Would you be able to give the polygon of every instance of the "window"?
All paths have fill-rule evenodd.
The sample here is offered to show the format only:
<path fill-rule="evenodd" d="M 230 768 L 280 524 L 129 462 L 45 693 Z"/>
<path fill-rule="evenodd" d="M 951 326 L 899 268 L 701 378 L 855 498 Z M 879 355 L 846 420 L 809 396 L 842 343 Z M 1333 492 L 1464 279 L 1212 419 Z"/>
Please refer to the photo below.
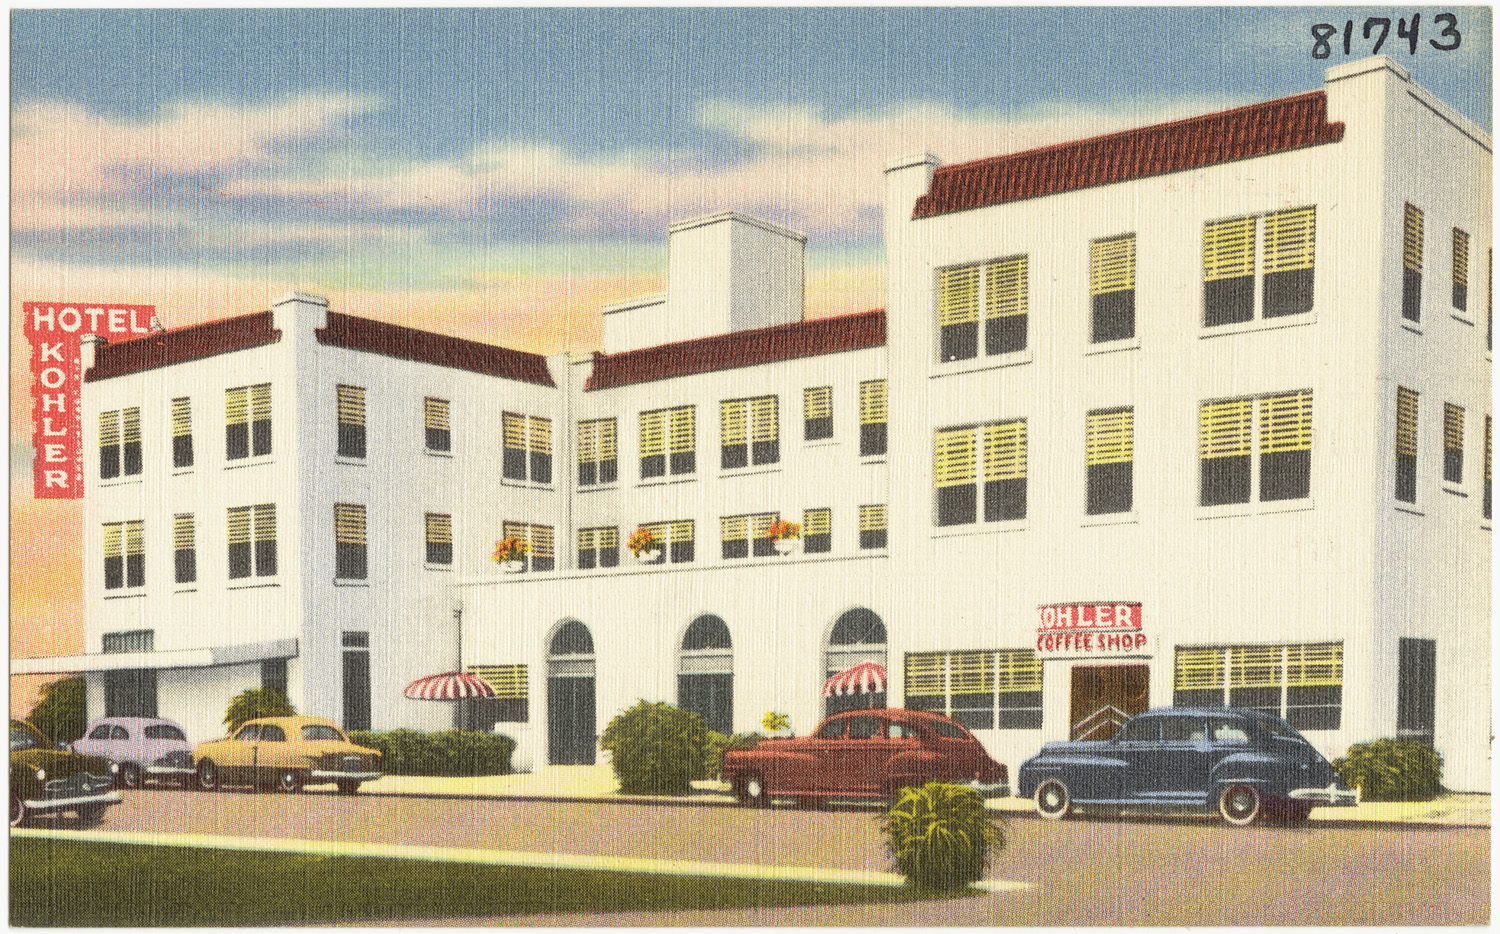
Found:
<path fill-rule="evenodd" d="M 365 404 L 365 389 L 362 387 L 339 385 L 337 389 L 337 454 L 342 457 L 355 458 L 364 458 L 366 453 Z"/>
<path fill-rule="evenodd" d="M 1028 256 L 1021 255 L 945 269 L 939 272 L 939 356 L 941 363 L 971 359 L 979 355 L 981 308 L 984 321 L 984 353 L 989 356 L 1024 351 L 1027 345 L 1028 307 Z"/>
<path fill-rule="evenodd" d="M 103 550 L 106 589 L 116 589 L 124 587 L 140 587 L 144 585 L 144 561 L 143 520 L 108 523 L 103 524 Z"/>
<path fill-rule="evenodd" d="M 342 689 L 343 711 L 342 725 L 345 730 L 369 730 L 371 725 L 371 669 L 369 633 L 361 631 L 345 631 L 341 633 L 342 649 Z"/>
<path fill-rule="evenodd" d="M 1408 503 L 1416 503 L 1416 466 L 1419 393 L 1404 387 L 1397 387 L 1396 405 L 1395 452 L 1395 496 L 1397 500 Z"/>
<path fill-rule="evenodd" d="M 1444 449 L 1443 478 L 1445 482 L 1453 484 L 1462 484 L 1463 456 L 1464 408 L 1445 402 L 1444 409 Z"/>
<path fill-rule="evenodd" d="M 651 533 L 656 542 L 663 544 L 666 559 L 673 563 L 685 563 L 694 561 L 695 557 L 694 537 L 695 533 L 695 524 L 693 520 L 674 520 L 676 521 L 651 523 L 641 526 Z"/>
<path fill-rule="evenodd" d="M 426 451 L 445 453 L 451 451 L 450 405 L 448 400 L 426 397 L 424 401 L 424 426 Z"/>
<path fill-rule="evenodd" d="M 541 571 L 552 571 L 556 568 L 554 533 L 553 527 L 506 521 L 502 524 L 503 538 L 517 538 L 527 543 L 528 549 L 523 561 L 525 566 L 522 570 Z"/>
<path fill-rule="evenodd" d="M 502 460 L 502 476 L 507 479 L 545 484 L 549 484 L 552 478 L 551 419 L 506 412 L 502 414 L 503 449 Z"/>
<path fill-rule="evenodd" d="M 1135 298 L 1136 248 L 1135 233 L 1093 241 L 1090 246 L 1091 340 L 1095 343 L 1126 339 L 1135 336 Z"/>
<path fill-rule="evenodd" d="M 887 547 L 887 527 L 886 506 L 882 503 L 859 506 L 859 548 L 864 549 L 882 549 Z"/>
<path fill-rule="evenodd" d="M 1018 520 L 1026 517 L 1027 471 L 1027 429 L 1025 420 L 1010 420 L 986 425 L 944 429 L 936 432 L 934 447 L 935 522 L 940 526 L 971 524 L 978 520 L 980 469 L 982 467 L 984 521 Z"/>
<path fill-rule="evenodd" d="M 933 711 L 950 716 L 971 729 L 1040 729 L 1042 725 L 1042 688 L 1043 666 L 1032 648 L 991 651 L 908 653 L 905 657 L 905 703 L 907 708 Z"/>
<path fill-rule="evenodd" d="M 777 555 L 774 544 L 766 534 L 770 525 L 779 520 L 779 514 L 775 512 L 761 513 L 721 517 L 721 558 L 728 560 L 748 557 L 752 554 L 757 557 Z"/>
<path fill-rule="evenodd" d="M 578 535 L 577 567 L 581 569 L 616 567 L 619 563 L 619 535 L 617 527 L 580 528 Z"/>
<path fill-rule="evenodd" d="M 642 412 L 639 416 L 640 434 L 640 477 L 646 479 L 674 475 L 693 474 L 696 470 L 695 439 L 695 406 L 683 406 Z"/>
<path fill-rule="evenodd" d="M 180 513 L 173 516 L 174 566 L 174 581 L 179 584 L 196 582 L 196 557 L 195 522 L 193 513 Z"/>
<path fill-rule="evenodd" d="M 191 426 L 190 398 L 182 397 L 171 400 L 173 468 L 184 468 L 193 466 L 194 455 Z"/>
<path fill-rule="evenodd" d="M 1404 209 L 1403 236 L 1402 318 L 1414 322 L 1421 322 L 1421 296 L 1423 261 L 1424 217 L 1422 210 L 1406 202 Z"/>
<path fill-rule="evenodd" d="M 1421 740 L 1431 744 L 1435 730 L 1436 661 L 1434 640 L 1409 638 L 1400 638 L 1398 654 L 1397 707 L 1396 734 L 1398 738 Z"/>
<path fill-rule="evenodd" d="M 1309 312 L 1313 307 L 1315 236 L 1315 209 L 1310 206 L 1256 216 L 1252 215 L 1207 222 L 1203 233 L 1204 327 L 1212 327 Z M 1262 288 L 1257 290 L 1257 257 Z"/>
<path fill-rule="evenodd" d="M 578 485 L 613 484 L 618 480 L 618 465 L 617 422 L 613 417 L 579 422 L 577 430 L 578 469 Z"/>
<path fill-rule="evenodd" d="M 101 649 L 103 653 L 110 654 L 149 652 L 154 651 L 154 630 L 145 629 L 108 633 L 103 634 Z"/>
<path fill-rule="evenodd" d="M 884 455 L 887 450 L 887 384 L 885 379 L 861 382 L 860 387 L 859 405 L 860 425 L 860 456 L 873 456 Z"/>
<path fill-rule="evenodd" d="M 832 386 L 819 386 L 804 388 L 804 441 L 824 440 L 833 438 Z"/>
<path fill-rule="evenodd" d="M 1180 647 L 1176 648 L 1173 702 L 1174 706 L 1226 706 L 1249 707 L 1282 717 L 1299 730 L 1339 729 L 1342 697 L 1342 642 L 1312 644 Z"/>
<path fill-rule="evenodd" d="M 274 503 L 228 509 L 228 575 L 230 579 L 273 576 L 277 573 L 276 520 Z"/>
<path fill-rule="evenodd" d="M 143 466 L 140 418 L 140 410 L 137 406 L 120 410 L 101 412 L 99 436 L 100 450 L 100 479 L 107 479 L 141 474 Z"/>
<path fill-rule="evenodd" d="M 697 617 L 689 626 L 680 644 L 677 686 L 677 703 L 680 708 L 699 713 L 708 729 L 729 735 L 733 733 L 733 666 L 731 635 L 725 622 L 717 616 L 707 614 Z"/>
<path fill-rule="evenodd" d="M 1133 408 L 1117 408 L 1088 412 L 1086 426 L 1087 494 L 1086 512 L 1090 515 L 1131 512 L 1133 505 Z"/>
<path fill-rule="evenodd" d="M 271 689 L 279 691 L 285 696 L 288 692 L 288 662 L 286 658 L 262 660 L 261 665 L 261 687 L 265 689 Z"/>
<path fill-rule="evenodd" d="M 231 460 L 271 454 L 271 387 L 269 383 L 226 390 L 226 458 Z"/>
<path fill-rule="evenodd" d="M 365 506 L 359 504 L 335 503 L 334 508 L 335 556 L 335 580 L 365 580 L 368 574 L 367 559 L 366 517 Z"/>
<path fill-rule="evenodd" d="M 494 697 L 461 701 L 460 713 L 464 729 L 490 732 L 496 723 L 527 723 L 529 715 L 528 705 L 529 689 L 528 667 L 523 664 L 505 665 L 472 665 L 466 670 L 487 682 L 496 692 Z"/>
<path fill-rule="evenodd" d="M 1312 390 L 1205 402 L 1201 404 L 1199 435 L 1200 506 L 1249 503 L 1258 478 L 1259 500 L 1266 502 L 1307 498 L 1310 494 L 1310 475 L 1312 428 Z M 1252 458 L 1258 428 L 1259 459 Z"/>
<path fill-rule="evenodd" d="M 1453 228 L 1452 233 L 1452 306 L 1459 311 L 1467 311 L 1469 253 L 1470 245 L 1469 235 L 1461 229 Z"/>
<path fill-rule="evenodd" d="M 827 508 L 814 508 L 804 510 L 802 536 L 804 553 L 825 553 L 831 551 L 831 510 Z"/>
<path fill-rule="evenodd" d="M 779 462 L 779 408 L 777 395 L 769 395 L 751 398 L 721 401 L 721 469 L 732 469 Z"/>
<path fill-rule="evenodd" d="M 424 520 L 426 548 L 425 562 L 430 565 L 451 565 L 453 560 L 453 540 L 451 515 L 443 514 L 425 513 Z"/>

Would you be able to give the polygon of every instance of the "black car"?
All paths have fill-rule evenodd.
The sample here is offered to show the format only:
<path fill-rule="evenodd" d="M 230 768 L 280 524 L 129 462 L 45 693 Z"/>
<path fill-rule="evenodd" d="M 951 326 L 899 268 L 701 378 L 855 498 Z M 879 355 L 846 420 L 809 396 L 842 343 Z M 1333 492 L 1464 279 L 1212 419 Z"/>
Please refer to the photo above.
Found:
<path fill-rule="evenodd" d="M 35 814 L 74 811 L 82 825 L 93 825 L 101 819 L 107 807 L 122 802 L 122 796 L 112 789 L 116 781 L 118 766 L 107 758 L 79 754 L 63 749 L 52 748 L 37 729 L 24 721 L 10 720 L 10 826 L 16 827 L 26 823 Z"/>

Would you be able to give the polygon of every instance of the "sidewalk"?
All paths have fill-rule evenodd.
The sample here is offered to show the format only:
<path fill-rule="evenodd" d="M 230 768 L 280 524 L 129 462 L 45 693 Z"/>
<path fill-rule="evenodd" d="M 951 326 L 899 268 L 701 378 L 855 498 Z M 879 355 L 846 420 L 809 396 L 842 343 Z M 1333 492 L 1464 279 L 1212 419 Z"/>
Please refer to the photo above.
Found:
<path fill-rule="evenodd" d="M 725 783 L 717 782 L 695 782 L 690 796 L 633 796 L 621 794 L 611 765 L 603 764 L 591 766 L 550 766 L 536 773 L 470 778 L 439 778 L 390 775 L 363 785 L 360 794 L 560 800 L 591 800 L 681 806 L 734 806 L 736 802 Z M 1444 794 L 1429 802 L 1363 803 L 1355 807 L 1322 807 L 1313 809 L 1310 821 L 1490 827 L 1490 796 L 1486 794 Z M 1010 814 L 1033 814 L 1031 801 L 1012 797 L 988 799 L 989 809 Z"/>

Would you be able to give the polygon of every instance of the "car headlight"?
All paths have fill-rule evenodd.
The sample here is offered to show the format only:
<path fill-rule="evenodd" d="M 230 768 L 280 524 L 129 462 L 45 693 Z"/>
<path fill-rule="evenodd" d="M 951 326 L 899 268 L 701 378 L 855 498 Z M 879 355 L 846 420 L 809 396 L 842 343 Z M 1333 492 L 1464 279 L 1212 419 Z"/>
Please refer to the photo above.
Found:
<path fill-rule="evenodd" d="M 119 772 L 119 765 L 117 762 L 111 761 L 109 765 L 110 767 L 110 772 L 113 774 Z"/>
<path fill-rule="evenodd" d="M 46 777 L 46 771 L 42 768 L 37 768 L 35 775 L 37 781 L 45 781 Z"/>

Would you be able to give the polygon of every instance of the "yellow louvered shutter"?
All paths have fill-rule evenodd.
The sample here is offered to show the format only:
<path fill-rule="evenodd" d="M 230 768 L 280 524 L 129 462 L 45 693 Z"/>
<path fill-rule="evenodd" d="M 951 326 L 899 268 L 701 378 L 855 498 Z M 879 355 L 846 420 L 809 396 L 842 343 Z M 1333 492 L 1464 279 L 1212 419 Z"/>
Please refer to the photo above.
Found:
<path fill-rule="evenodd" d="M 1135 234 L 1123 235 L 1090 243 L 1090 295 L 1099 295 L 1135 289 L 1136 261 Z"/>
<path fill-rule="evenodd" d="M 1018 649 L 1016 650 L 1003 650 L 996 653 L 996 689 L 1000 692 L 1027 692 L 1041 690 L 1043 670 L 1041 661 L 1033 649 Z"/>
<path fill-rule="evenodd" d="M 1453 285 L 1467 288 L 1468 280 L 1470 238 L 1466 232 L 1457 228 L 1453 228 Z"/>
<path fill-rule="evenodd" d="M 504 412 L 502 416 L 502 426 L 503 444 L 506 449 L 513 451 L 526 451 L 526 417 L 517 413 Z"/>
<path fill-rule="evenodd" d="M 120 442 L 120 412 L 116 411 L 100 412 L 99 425 L 99 444 L 103 447 L 119 446 Z"/>
<path fill-rule="evenodd" d="M 750 400 L 751 440 L 755 442 L 777 441 L 779 436 L 778 397 L 773 395 L 758 397 Z"/>
<path fill-rule="evenodd" d="M 820 386 L 818 387 L 808 387 L 804 389 L 804 418 L 808 420 L 827 418 L 832 417 L 832 386 Z"/>
<path fill-rule="evenodd" d="M 366 520 L 365 509 L 363 505 L 340 503 L 335 505 L 335 532 L 336 542 L 340 544 L 361 545 L 366 544 Z"/>
<path fill-rule="evenodd" d="M 692 453 L 695 445 L 695 406 L 684 406 L 670 410 L 670 452 L 675 453 Z"/>
<path fill-rule="evenodd" d="M 1424 216 L 1422 210 L 1406 202 L 1404 212 L 1403 235 L 1403 267 L 1415 273 L 1422 273 L 1423 267 Z"/>
<path fill-rule="evenodd" d="M 529 421 L 530 451 L 534 453 L 550 455 L 552 450 L 552 421 L 547 418 L 532 416 Z"/>
<path fill-rule="evenodd" d="M 729 516 L 721 517 L 721 539 L 725 542 L 736 542 L 748 539 L 748 517 L 742 516 Z"/>
<path fill-rule="evenodd" d="M 124 444 L 140 443 L 141 439 L 140 410 L 137 406 L 122 410 L 121 427 L 122 440 Z"/>
<path fill-rule="evenodd" d="M 172 399 L 172 433 L 175 438 L 191 434 L 190 400 L 185 397 Z"/>
<path fill-rule="evenodd" d="M 449 411 L 449 401 L 433 398 L 425 398 L 424 403 L 424 425 L 426 429 L 446 432 L 450 430 Z"/>
<path fill-rule="evenodd" d="M 685 544 L 694 541 L 694 520 L 678 520 L 670 523 L 670 541 L 674 544 Z"/>
<path fill-rule="evenodd" d="M 577 457 L 580 464 L 593 464 L 599 457 L 599 422 L 584 421 L 579 423 L 577 430 Z"/>
<path fill-rule="evenodd" d="M 984 472 L 986 480 L 1000 480 L 1023 479 L 1027 476 L 1027 429 L 1025 420 L 1014 420 L 984 426 Z"/>
<path fill-rule="evenodd" d="M 746 406 L 742 400 L 726 400 L 721 403 L 721 445 L 726 447 L 745 444 L 747 440 Z"/>
<path fill-rule="evenodd" d="M 776 513 L 759 513 L 748 516 L 750 537 L 754 539 L 764 538 L 770 525 L 777 521 L 779 517 Z"/>
<path fill-rule="evenodd" d="M 452 520 L 450 515 L 442 514 L 426 514 L 426 541 L 430 544 L 452 544 Z"/>
<path fill-rule="evenodd" d="M 645 457 L 665 455 L 665 413 L 663 409 L 640 413 L 640 456 Z"/>
<path fill-rule="evenodd" d="M 496 691 L 496 698 L 510 700 L 523 700 L 528 698 L 528 670 L 526 665 L 469 665 L 466 672 L 482 679 Z"/>
<path fill-rule="evenodd" d="M 271 418 L 271 389 L 270 384 L 262 384 L 250 387 L 250 415 L 252 421 L 263 421 Z"/>
<path fill-rule="evenodd" d="M 256 542 L 276 541 L 276 517 L 274 504 L 262 504 L 251 508 L 254 521 L 254 538 Z"/>
<path fill-rule="evenodd" d="M 144 554 L 143 533 L 143 520 L 136 520 L 124 523 L 124 553 L 127 557 Z"/>
<path fill-rule="evenodd" d="M 591 528 L 584 528 L 578 530 L 576 538 L 578 551 L 583 552 L 593 551 L 596 548 L 597 534 L 600 530 Z"/>
<path fill-rule="evenodd" d="M 1413 456 L 1417 455 L 1418 393 L 1404 387 L 1397 387 L 1396 412 L 1395 454 L 1400 455 Z"/>
<path fill-rule="evenodd" d="M 1250 455 L 1252 443 L 1252 399 L 1242 398 L 1203 403 L 1200 407 L 1199 444 L 1199 458 L 1209 458 Z"/>
<path fill-rule="evenodd" d="M 249 396 L 247 387 L 226 390 L 226 423 L 230 425 L 246 424 L 249 420 Z"/>
<path fill-rule="evenodd" d="M 918 696 L 945 696 L 947 692 L 945 681 L 945 653 L 930 652 L 926 653 L 910 653 L 905 656 L 904 666 L 905 674 L 905 693 L 908 698 Z"/>
<path fill-rule="evenodd" d="M 1310 450 L 1312 437 L 1312 390 L 1304 390 L 1295 393 L 1267 396 L 1260 399 L 1260 453 L 1270 453 Z"/>
<path fill-rule="evenodd" d="M 972 427 L 939 430 L 935 435 L 934 454 L 934 484 L 937 489 L 974 483 L 976 478 L 976 454 L 975 431 Z"/>
<path fill-rule="evenodd" d="M 189 513 L 174 514 L 173 521 L 173 546 L 175 551 L 191 551 L 195 549 L 195 526 L 193 514 Z"/>
<path fill-rule="evenodd" d="M 343 425 L 360 426 L 365 425 L 365 389 L 362 387 L 339 385 L 337 389 L 337 413 L 338 423 Z"/>
<path fill-rule="evenodd" d="M 596 530 L 597 538 L 597 547 L 602 551 L 612 551 L 618 549 L 619 543 L 619 535 L 617 527 L 602 527 Z"/>
<path fill-rule="evenodd" d="M 999 318 L 1026 314 L 1028 309 L 1028 256 L 1019 256 L 990 262 L 986 267 L 986 291 L 985 318 Z"/>
<path fill-rule="evenodd" d="M 103 527 L 103 554 L 105 558 L 120 558 L 123 554 L 122 544 L 123 536 L 123 523 L 105 523 Z"/>
<path fill-rule="evenodd" d="M 884 379 L 863 382 L 860 386 L 860 425 L 885 424 L 887 420 L 887 383 Z"/>
<path fill-rule="evenodd" d="M 1263 254 L 1263 271 L 1267 274 L 1313 268 L 1315 252 L 1315 209 L 1310 206 L 1302 208 L 1269 214 L 1265 218 Z"/>
<path fill-rule="evenodd" d="M 972 652 L 953 652 L 949 658 L 950 674 L 950 690 L 953 695 L 968 694 L 989 694 L 994 692 L 995 676 L 992 654 L 988 652 L 976 651 Z"/>
<path fill-rule="evenodd" d="M 978 322 L 980 269 L 977 264 L 942 270 L 939 274 L 939 325 L 945 326 Z"/>
<path fill-rule="evenodd" d="M 598 422 L 599 454 L 600 461 L 607 461 L 616 459 L 618 453 L 617 432 L 617 426 L 614 419 L 605 419 Z"/>
<path fill-rule="evenodd" d="M 554 530 L 551 526 L 532 525 L 527 528 L 527 540 L 530 546 L 530 553 L 534 559 L 546 560 L 554 558 Z"/>
<path fill-rule="evenodd" d="M 502 523 L 502 538 L 507 539 L 517 539 L 521 541 L 527 541 L 528 537 L 527 532 L 528 528 L 526 524 L 512 521 L 506 521 Z"/>
<path fill-rule="evenodd" d="M 1342 643 L 1290 645 L 1286 647 L 1286 683 L 1288 687 L 1338 686 L 1343 684 L 1342 671 L 1343 648 Z"/>
<path fill-rule="evenodd" d="M 1463 451 L 1464 408 L 1445 402 L 1444 409 L 1444 446 L 1446 451 Z"/>
<path fill-rule="evenodd" d="M 804 509 L 803 518 L 803 535 L 822 535 L 831 533 L 831 510 L 827 508 Z"/>
<path fill-rule="evenodd" d="M 1230 648 L 1228 655 L 1229 688 L 1279 687 L 1282 679 L 1282 648 L 1278 646 L 1240 646 Z"/>
<path fill-rule="evenodd" d="M 227 509 L 227 543 L 232 546 L 249 544 L 252 539 L 250 507 L 239 507 Z"/>
<path fill-rule="evenodd" d="M 886 531 L 886 506 L 882 504 L 872 504 L 870 505 L 860 505 L 859 510 L 859 531 L 863 532 L 870 531 Z"/>
<path fill-rule="evenodd" d="M 1088 413 L 1086 424 L 1086 461 L 1088 465 L 1096 465 L 1131 462 L 1133 458 L 1133 410 L 1128 408 Z"/>
<path fill-rule="evenodd" d="M 1223 689 L 1225 682 L 1224 649 L 1215 647 L 1177 647 L 1175 657 L 1174 689 L 1181 691 Z"/>
<path fill-rule="evenodd" d="M 1205 281 L 1216 281 L 1254 275 L 1254 265 L 1255 217 L 1239 217 L 1204 223 L 1203 268 Z"/>

